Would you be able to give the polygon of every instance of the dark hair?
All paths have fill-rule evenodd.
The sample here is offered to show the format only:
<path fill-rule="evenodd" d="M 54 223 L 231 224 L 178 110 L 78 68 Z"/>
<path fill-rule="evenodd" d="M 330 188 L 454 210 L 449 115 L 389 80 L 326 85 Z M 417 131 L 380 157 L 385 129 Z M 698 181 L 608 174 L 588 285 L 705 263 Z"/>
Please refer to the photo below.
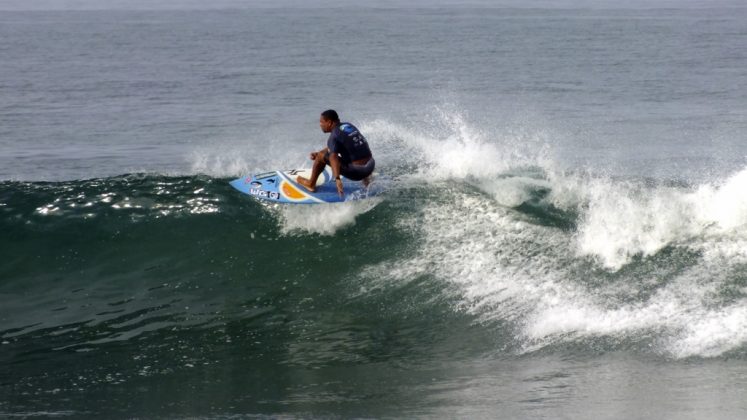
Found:
<path fill-rule="evenodd" d="M 324 119 L 338 123 L 340 122 L 339 116 L 335 110 L 330 109 L 321 113 L 321 115 Z"/>

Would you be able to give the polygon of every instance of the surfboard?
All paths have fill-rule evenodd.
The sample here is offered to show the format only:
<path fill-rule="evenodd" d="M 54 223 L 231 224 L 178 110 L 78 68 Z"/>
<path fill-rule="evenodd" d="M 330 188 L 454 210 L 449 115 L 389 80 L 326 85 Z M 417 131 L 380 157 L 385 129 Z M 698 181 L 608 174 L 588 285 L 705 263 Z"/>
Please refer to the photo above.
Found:
<path fill-rule="evenodd" d="M 336 188 L 336 184 L 332 178 L 332 169 L 327 166 L 318 179 L 315 192 L 311 192 L 296 182 L 296 176 L 302 176 L 306 178 L 311 178 L 311 169 L 299 169 L 267 172 L 243 177 L 231 181 L 230 185 L 241 192 L 260 200 L 279 203 L 296 204 L 309 204 L 332 203 L 363 199 L 376 195 L 378 191 L 373 182 L 369 187 L 364 187 L 362 182 L 347 180 L 343 176 L 344 196 L 340 197 Z"/>

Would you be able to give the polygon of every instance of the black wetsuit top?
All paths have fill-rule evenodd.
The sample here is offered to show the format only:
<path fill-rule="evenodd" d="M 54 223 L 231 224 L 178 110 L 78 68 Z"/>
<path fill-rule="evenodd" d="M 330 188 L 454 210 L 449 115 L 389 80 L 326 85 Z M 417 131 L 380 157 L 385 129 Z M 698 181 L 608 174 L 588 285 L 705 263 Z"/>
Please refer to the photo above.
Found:
<path fill-rule="evenodd" d="M 366 139 L 359 131 L 356 127 L 349 123 L 343 122 L 336 126 L 331 132 L 327 142 L 327 146 L 331 153 L 336 153 L 340 155 L 342 163 L 346 165 L 354 161 L 373 157 Z"/>

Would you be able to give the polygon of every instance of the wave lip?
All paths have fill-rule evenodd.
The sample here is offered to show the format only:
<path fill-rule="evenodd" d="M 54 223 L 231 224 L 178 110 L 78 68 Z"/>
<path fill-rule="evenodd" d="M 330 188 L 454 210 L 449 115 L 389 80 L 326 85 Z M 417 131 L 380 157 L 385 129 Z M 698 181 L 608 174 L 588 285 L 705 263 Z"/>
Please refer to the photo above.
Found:
<path fill-rule="evenodd" d="M 636 256 L 650 257 L 668 246 L 681 246 L 690 247 L 713 257 L 720 252 L 726 252 L 731 257 L 744 261 L 747 251 L 739 251 L 747 240 L 747 198 L 743 193 L 747 188 L 747 168 L 720 183 L 702 185 L 695 189 L 687 189 L 662 186 L 651 187 L 631 184 L 594 181 L 587 184 L 585 211 L 579 224 L 578 239 L 579 254 L 593 256 L 610 270 L 619 270 Z"/>

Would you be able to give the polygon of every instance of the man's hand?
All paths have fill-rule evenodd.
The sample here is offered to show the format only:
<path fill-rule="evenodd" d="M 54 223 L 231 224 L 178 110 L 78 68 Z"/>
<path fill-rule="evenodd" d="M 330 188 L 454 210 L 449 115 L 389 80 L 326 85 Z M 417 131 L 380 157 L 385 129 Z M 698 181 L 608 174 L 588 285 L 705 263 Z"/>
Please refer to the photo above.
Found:
<path fill-rule="evenodd" d="M 337 192 L 341 198 L 344 197 L 344 192 L 342 180 L 339 178 L 337 178 L 336 181 Z"/>
<path fill-rule="evenodd" d="M 315 160 L 318 153 L 319 152 L 311 152 L 310 155 L 310 160 Z"/>

